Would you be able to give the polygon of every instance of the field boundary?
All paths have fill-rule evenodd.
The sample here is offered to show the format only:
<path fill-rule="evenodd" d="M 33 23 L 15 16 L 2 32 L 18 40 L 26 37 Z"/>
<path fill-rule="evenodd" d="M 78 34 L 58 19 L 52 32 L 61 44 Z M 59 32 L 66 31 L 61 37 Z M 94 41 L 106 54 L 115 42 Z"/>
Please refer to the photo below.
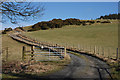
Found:
<path fill-rule="evenodd" d="M 116 55 L 115 55 L 113 59 L 113 57 L 109 55 L 105 56 L 104 53 L 105 55 L 104 48 L 102 48 L 102 52 L 103 50 L 102 54 L 100 54 L 96 51 L 100 50 L 95 46 L 93 48 L 89 47 L 92 48 L 90 50 L 92 51 L 87 51 L 82 48 L 84 47 L 78 48 L 77 48 L 73 46 L 72 47 L 70 46 L 65 45 L 67 46 L 65 46 L 57 44 L 53 44 L 45 42 L 40 42 L 31 38 L 32 37 L 29 37 L 20 33 L 13 33 L 15 34 L 10 34 L 9 36 L 14 39 L 18 41 L 23 42 L 29 45 L 35 46 L 39 46 L 42 47 L 43 46 L 47 48 L 50 47 L 66 47 L 66 51 L 67 50 L 73 51 L 85 54 L 96 57 L 104 61 L 112 63 L 115 63 L 120 61 L 120 53 L 119 55 L 120 48 L 116 48 Z M 23 38 L 25 39 L 20 39 Z"/>

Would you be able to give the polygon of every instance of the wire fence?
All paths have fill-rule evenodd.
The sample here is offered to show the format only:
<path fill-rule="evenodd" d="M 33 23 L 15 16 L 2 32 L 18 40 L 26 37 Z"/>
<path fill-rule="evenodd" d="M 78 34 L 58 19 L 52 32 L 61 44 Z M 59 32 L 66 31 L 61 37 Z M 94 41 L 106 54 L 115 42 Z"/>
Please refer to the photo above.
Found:
<path fill-rule="evenodd" d="M 120 58 L 120 52 L 119 54 L 120 50 L 119 48 L 109 47 L 105 47 L 96 45 L 92 45 L 78 44 L 71 43 L 71 44 L 66 43 L 63 43 L 59 44 L 59 45 L 67 47 L 65 48 L 67 49 L 76 50 L 77 51 L 86 53 L 95 55 L 101 58 L 106 58 L 115 60 L 119 60 Z"/>
<path fill-rule="evenodd" d="M 107 47 L 103 46 L 93 45 L 79 44 L 80 43 L 76 44 L 67 42 L 69 43 L 67 43 L 63 41 L 59 42 L 55 42 L 54 40 L 54 42 L 50 41 L 42 41 L 38 40 L 35 38 L 28 36 L 27 37 L 30 39 L 34 39 L 36 41 L 41 42 L 41 44 L 52 46 L 55 46 L 66 47 L 66 49 L 76 50 L 77 51 L 86 53 L 96 55 L 96 56 L 101 58 L 111 60 L 109 59 L 114 60 L 120 60 L 120 48 L 114 47 Z M 26 36 L 23 32 L 22 36 L 23 35 Z"/>
<path fill-rule="evenodd" d="M 23 40 L 31 42 L 35 44 L 46 46 L 51 47 L 66 47 L 67 50 L 71 50 L 80 52 L 89 54 L 94 55 L 98 57 L 103 59 L 110 60 L 110 59 L 113 60 L 120 60 L 120 56 L 119 51 L 120 53 L 120 48 L 106 47 L 94 45 L 89 45 L 81 44 L 67 43 L 62 42 L 64 43 L 49 42 L 51 41 L 47 42 L 49 41 L 42 41 L 35 39 L 37 38 L 34 39 L 29 36 L 27 36 L 23 34 L 19 34 L 19 37 L 24 38 L 26 38 Z M 7 47 L 5 53 L 6 51 L 6 59 L 7 61 L 8 53 L 9 53 L 7 49 Z"/>

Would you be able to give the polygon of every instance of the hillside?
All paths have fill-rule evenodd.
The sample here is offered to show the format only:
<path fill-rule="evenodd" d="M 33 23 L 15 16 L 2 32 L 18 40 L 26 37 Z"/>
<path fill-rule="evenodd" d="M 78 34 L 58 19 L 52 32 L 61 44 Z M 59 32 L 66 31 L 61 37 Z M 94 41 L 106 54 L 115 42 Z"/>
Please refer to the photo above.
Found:
<path fill-rule="evenodd" d="M 118 40 L 117 37 L 118 37 L 117 30 L 117 24 L 115 23 L 110 23 L 108 24 L 97 24 L 89 25 L 85 26 L 85 27 L 81 25 L 82 26 L 76 25 L 67 25 L 62 28 L 58 29 L 56 29 L 42 30 L 31 32 L 24 33 L 27 35 L 33 37 L 31 38 L 35 38 L 41 41 L 53 42 L 54 43 L 64 44 L 68 43 L 66 44 L 77 46 L 77 44 L 92 45 L 96 45 L 110 47 L 117 47 Z"/>

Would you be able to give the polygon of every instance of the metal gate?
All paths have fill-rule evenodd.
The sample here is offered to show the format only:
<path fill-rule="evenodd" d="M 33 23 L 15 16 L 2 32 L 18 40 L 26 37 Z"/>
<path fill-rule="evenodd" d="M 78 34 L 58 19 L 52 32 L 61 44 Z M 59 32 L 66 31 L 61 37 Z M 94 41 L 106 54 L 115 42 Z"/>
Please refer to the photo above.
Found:
<path fill-rule="evenodd" d="M 62 47 L 46 47 L 40 46 L 42 47 L 34 47 L 33 49 L 34 53 L 33 51 L 34 57 L 33 56 L 34 60 L 39 61 L 55 61 L 64 59 L 66 55 L 66 48 Z"/>

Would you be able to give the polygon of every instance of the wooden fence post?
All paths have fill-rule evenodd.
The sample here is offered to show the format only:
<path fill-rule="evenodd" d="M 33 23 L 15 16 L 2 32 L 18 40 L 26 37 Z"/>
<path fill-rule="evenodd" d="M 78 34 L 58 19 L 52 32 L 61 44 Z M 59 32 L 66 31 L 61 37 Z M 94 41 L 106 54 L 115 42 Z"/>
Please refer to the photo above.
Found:
<path fill-rule="evenodd" d="M 99 46 L 96 48 L 98 48 L 98 52 L 97 52 L 99 56 Z"/>
<path fill-rule="evenodd" d="M 79 43 L 78 45 L 78 51 L 79 49 Z"/>
<path fill-rule="evenodd" d="M 6 61 L 8 61 L 8 47 L 6 47 Z"/>
<path fill-rule="evenodd" d="M 104 48 L 102 48 L 102 55 L 104 58 Z"/>
<path fill-rule="evenodd" d="M 66 57 L 66 48 L 64 48 L 64 57 Z"/>
<path fill-rule="evenodd" d="M 90 47 L 90 55 L 92 53 L 91 48 L 91 44 Z"/>
<path fill-rule="evenodd" d="M 116 56 L 116 60 L 118 60 L 118 49 L 117 47 Z"/>
<path fill-rule="evenodd" d="M 34 53 L 34 46 L 31 46 L 31 60 L 35 60 L 33 59 Z"/>
<path fill-rule="evenodd" d="M 84 52 L 84 45 L 82 45 L 82 49 Z"/>
<path fill-rule="evenodd" d="M 22 61 L 24 61 L 25 57 L 25 46 L 23 46 L 22 53 Z"/>
<path fill-rule="evenodd" d="M 73 50 L 74 48 L 74 43 L 73 45 Z"/>
<path fill-rule="evenodd" d="M 84 45 L 84 52 L 86 52 L 86 45 Z"/>
<path fill-rule="evenodd" d="M 120 62 L 120 48 L 118 48 L 118 58 Z"/>
<path fill-rule="evenodd" d="M 79 43 L 79 49 L 81 52 L 81 45 Z"/>
<path fill-rule="evenodd" d="M 97 53 L 96 52 L 96 46 L 94 46 L 94 53 L 93 54 Z"/>
<path fill-rule="evenodd" d="M 67 47 L 67 42 L 66 44 L 66 49 Z"/>
<path fill-rule="evenodd" d="M 120 66 L 120 48 L 118 46 L 118 66 Z M 120 73 L 118 73 L 119 74 L 120 76 Z M 119 68 L 120 70 L 120 67 Z"/>
<path fill-rule="evenodd" d="M 49 47 L 49 49 L 49 61 L 50 59 L 50 53 L 51 51 Z"/>
<path fill-rule="evenodd" d="M 110 57 L 110 50 L 108 46 L 108 60 Z"/>

